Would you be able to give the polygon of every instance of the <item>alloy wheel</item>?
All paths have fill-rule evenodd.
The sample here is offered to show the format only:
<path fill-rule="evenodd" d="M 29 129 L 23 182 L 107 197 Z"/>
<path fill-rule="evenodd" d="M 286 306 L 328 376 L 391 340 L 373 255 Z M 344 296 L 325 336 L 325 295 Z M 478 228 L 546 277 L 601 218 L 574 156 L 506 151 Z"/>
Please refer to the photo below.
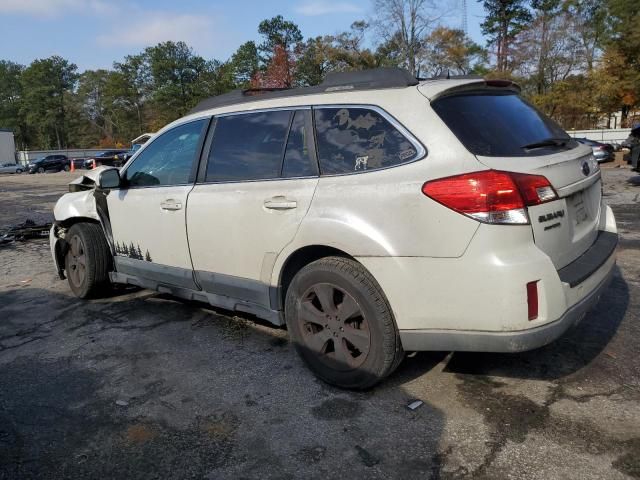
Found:
<path fill-rule="evenodd" d="M 301 328 L 304 347 L 310 350 L 323 363 L 332 369 L 344 371 L 358 368 L 365 362 L 371 347 L 371 335 L 368 321 L 357 301 L 347 292 L 341 288 L 330 283 L 319 283 L 310 287 L 302 297 L 298 307 L 297 319 Z"/>
<path fill-rule="evenodd" d="M 87 272 L 86 262 L 87 262 L 84 245 L 79 235 L 74 235 L 69 242 L 69 259 L 67 275 L 75 287 L 81 288 L 85 280 Z"/>

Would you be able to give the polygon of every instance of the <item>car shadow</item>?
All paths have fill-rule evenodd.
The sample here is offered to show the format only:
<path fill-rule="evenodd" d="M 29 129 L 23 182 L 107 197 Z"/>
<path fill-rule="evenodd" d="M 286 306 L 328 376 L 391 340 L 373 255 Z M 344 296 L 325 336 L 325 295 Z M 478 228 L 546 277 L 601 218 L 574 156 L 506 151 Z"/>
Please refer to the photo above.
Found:
<path fill-rule="evenodd" d="M 340 460 L 340 477 L 366 478 L 373 468 L 384 478 L 439 478 L 447 455 L 439 450 L 445 423 L 444 413 L 426 399 L 415 411 L 406 407 L 415 396 L 406 389 L 404 383 L 435 366 L 443 354 L 429 354 L 409 359 L 382 387 L 362 392 L 336 389 L 315 378 L 300 361 L 282 329 L 242 315 L 144 290 L 130 289 L 114 290 L 112 297 L 82 302 L 66 292 L 27 287 L 0 291 L 0 416 L 0 478 L 204 478 L 315 478 L 318 471 L 331 472 Z"/>

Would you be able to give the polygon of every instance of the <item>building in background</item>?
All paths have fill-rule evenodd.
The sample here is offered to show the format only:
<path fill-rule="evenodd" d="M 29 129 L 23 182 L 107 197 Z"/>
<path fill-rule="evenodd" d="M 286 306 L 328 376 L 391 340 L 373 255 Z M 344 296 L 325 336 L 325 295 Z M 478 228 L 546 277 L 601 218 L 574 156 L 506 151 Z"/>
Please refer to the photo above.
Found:
<path fill-rule="evenodd" d="M 16 163 L 16 153 L 14 137 L 13 131 L 8 129 L 4 129 L 0 128 L 0 164 L 12 163 Z"/>

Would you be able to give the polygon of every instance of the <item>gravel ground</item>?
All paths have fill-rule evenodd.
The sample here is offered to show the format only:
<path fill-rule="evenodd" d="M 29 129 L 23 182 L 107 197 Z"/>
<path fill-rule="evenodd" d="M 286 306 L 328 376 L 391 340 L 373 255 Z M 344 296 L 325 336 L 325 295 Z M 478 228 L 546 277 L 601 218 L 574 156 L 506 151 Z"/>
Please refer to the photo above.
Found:
<path fill-rule="evenodd" d="M 97 478 L 322 479 L 341 478 L 458 479 L 462 478 L 591 479 L 640 478 L 640 279 L 640 178 L 624 167 L 604 169 L 605 193 L 616 214 L 621 235 L 615 279 L 597 307 L 578 326 L 550 346 L 523 354 L 420 353 L 406 360 L 384 384 L 366 393 L 343 392 L 315 379 L 297 357 L 283 330 L 194 303 L 179 301 L 145 290 L 122 290 L 109 299 L 82 301 L 72 297 L 67 284 L 54 275 L 47 242 L 41 239 L 0 248 L 0 479 L 39 478 Z M 52 205 L 75 174 L 0 176 L 1 197 L 0 228 L 32 218 L 37 221 L 50 219 Z M 405 406 L 416 398 L 425 403 L 412 412 Z"/>

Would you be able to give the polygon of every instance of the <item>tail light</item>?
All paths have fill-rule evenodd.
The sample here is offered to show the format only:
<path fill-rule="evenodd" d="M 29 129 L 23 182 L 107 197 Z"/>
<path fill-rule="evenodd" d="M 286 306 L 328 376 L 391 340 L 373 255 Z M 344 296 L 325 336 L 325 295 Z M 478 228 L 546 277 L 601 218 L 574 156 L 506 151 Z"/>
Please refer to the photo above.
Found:
<path fill-rule="evenodd" d="M 529 219 L 526 207 L 540 204 L 557 199 L 557 194 L 549 182 L 544 176 L 492 170 L 483 171 L 449 177 L 427 182 L 422 186 L 422 192 L 427 196 L 449 208 L 482 222 L 497 224 L 529 224 Z"/>

